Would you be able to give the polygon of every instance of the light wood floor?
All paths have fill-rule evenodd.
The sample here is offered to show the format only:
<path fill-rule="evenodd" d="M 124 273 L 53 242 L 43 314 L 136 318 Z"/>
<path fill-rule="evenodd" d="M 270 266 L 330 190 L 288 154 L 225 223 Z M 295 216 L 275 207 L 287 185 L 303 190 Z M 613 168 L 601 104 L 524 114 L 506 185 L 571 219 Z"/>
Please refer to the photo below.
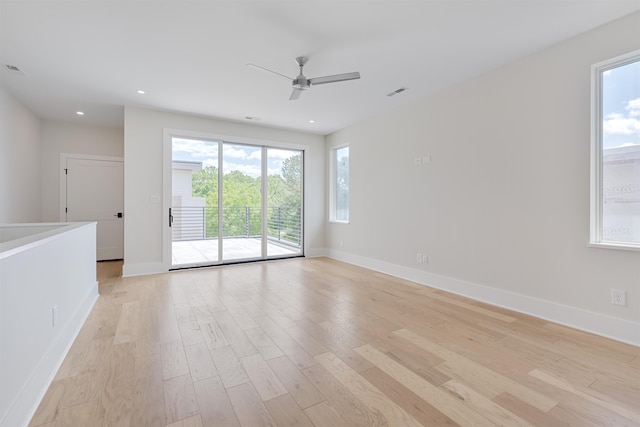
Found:
<path fill-rule="evenodd" d="M 168 426 L 172 427 L 223 426 L 411 426 L 466 425 L 477 426 L 640 425 L 640 349 L 332 260 L 321 258 L 238 265 L 124 279 L 119 276 L 121 263 L 99 263 L 100 297 L 32 420 L 31 426 Z"/>

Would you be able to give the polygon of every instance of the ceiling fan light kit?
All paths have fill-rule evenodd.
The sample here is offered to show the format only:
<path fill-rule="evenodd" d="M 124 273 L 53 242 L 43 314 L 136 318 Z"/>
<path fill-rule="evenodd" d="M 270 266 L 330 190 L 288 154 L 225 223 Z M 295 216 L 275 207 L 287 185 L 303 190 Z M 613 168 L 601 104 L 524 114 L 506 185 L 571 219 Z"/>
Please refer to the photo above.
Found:
<path fill-rule="evenodd" d="M 300 55 L 295 61 L 299 68 L 299 75 L 295 78 L 291 78 L 282 74 L 254 64 L 247 64 L 251 66 L 286 78 L 292 82 L 293 90 L 288 100 L 297 100 L 302 92 L 314 85 L 324 84 L 352 80 L 360 78 L 360 73 L 356 72 L 346 73 L 320 77 L 310 78 L 306 78 L 303 73 L 303 67 L 308 62 L 308 58 Z"/>

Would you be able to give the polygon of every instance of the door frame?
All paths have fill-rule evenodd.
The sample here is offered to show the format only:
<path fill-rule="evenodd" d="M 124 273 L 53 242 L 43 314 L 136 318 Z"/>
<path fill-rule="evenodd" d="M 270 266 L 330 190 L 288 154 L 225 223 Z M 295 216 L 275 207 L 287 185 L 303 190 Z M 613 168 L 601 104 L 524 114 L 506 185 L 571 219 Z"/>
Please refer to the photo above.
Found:
<path fill-rule="evenodd" d="M 167 273 L 172 267 L 172 236 L 169 224 L 169 210 L 172 204 L 172 138 L 200 139 L 214 141 L 221 143 L 235 143 L 249 145 L 265 146 L 269 148 L 278 148 L 302 151 L 303 167 L 303 180 L 302 189 L 303 193 L 302 208 L 302 231 L 303 235 L 302 248 L 302 256 L 307 252 L 306 226 L 304 221 L 307 196 L 305 189 L 308 176 L 306 169 L 306 154 L 309 149 L 308 145 L 283 142 L 279 141 L 220 134 L 205 132 L 193 131 L 170 128 L 163 128 L 163 177 L 162 210 L 162 240 L 163 244 L 162 253 L 163 270 Z M 267 183 L 265 178 L 262 183 Z"/>
<path fill-rule="evenodd" d="M 67 160 L 70 159 L 87 160 L 110 161 L 119 161 L 124 163 L 124 157 L 118 157 L 95 155 L 80 154 L 60 153 L 60 173 L 59 177 L 60 181 L 59 216 L 60 222 L 66 222 L 67 191 L 66 182 L 66 176 Z"/>

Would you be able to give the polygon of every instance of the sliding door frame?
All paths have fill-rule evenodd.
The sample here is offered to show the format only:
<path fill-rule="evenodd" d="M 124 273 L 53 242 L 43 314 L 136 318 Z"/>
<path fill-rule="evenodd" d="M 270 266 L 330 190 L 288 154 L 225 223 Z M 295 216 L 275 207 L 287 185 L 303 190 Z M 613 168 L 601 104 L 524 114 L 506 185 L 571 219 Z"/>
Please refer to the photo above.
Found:
<path fill-rule="evenodd" d="M 267 176 L 268 168 L 266 155 L 269 148 L 300 151 L 302 155 L 302 200 L 301 217 L 302 239 L 300 256 L 304 256 L 307 251 L 305 219 L 305 208 L 307 196 L 305 190 L 307 178 L 305 157 L 310 146 L 305 145 L 237 136 L 168 128 L 163 128 L 163 183 L 162 206 L 162 253 L 164 271 L 172 270 L 172 230 L 169 223 L 169 214 L 172 203 L 172 138 L 180 138 L 213 141 L 218 143 L 218 158 L 222 159 L 223 144 L 228 143 L 261 147 L 263 160 L 261 164 L 262 172 L 262 206 L 267 206 Z M 267 209 L 262 209 L 262 252 L 260 260 L 272 259 L 278 257 L 269 257 L 267 253 Z M 219 219 L 222 219 L 222 190 L 223 180 L 219 178 L 223 174 L 222 165 L 218 169 L 219 174 L 218 185 L 218 211 Z M 221 265 L 223 261 L 222 252 L 223 222 L 219 220 L 218 247 L 218 262 L 212 265 Z"/>

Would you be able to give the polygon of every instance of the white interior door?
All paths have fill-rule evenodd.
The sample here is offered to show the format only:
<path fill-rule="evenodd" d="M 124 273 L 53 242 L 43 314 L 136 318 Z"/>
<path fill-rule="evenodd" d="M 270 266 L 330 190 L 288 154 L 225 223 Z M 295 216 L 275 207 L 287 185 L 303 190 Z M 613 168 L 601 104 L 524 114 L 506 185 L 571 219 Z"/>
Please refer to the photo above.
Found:
<path fill-rule="evenodd" d="M 66 221 L 97 221 L 97 260 L 123 259 L 124 255 L 123 190 L 123 160 L 103 160 L 76 158 L 66 158 Z"/>

